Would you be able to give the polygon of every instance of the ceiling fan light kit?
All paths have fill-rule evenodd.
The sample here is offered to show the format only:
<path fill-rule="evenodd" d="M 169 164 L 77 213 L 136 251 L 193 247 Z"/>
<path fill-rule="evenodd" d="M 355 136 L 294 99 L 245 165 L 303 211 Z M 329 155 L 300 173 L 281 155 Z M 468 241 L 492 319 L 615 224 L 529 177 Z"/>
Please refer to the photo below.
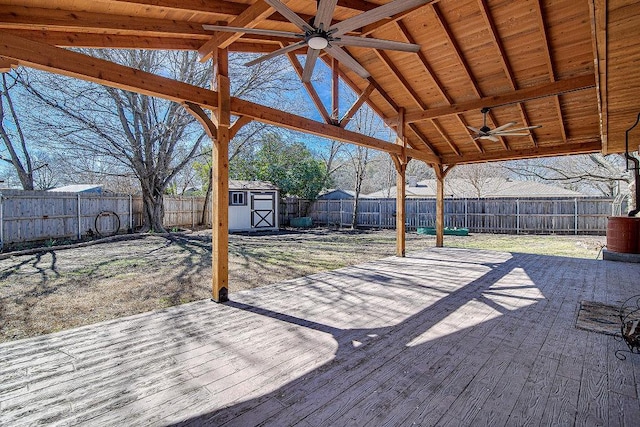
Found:
<path fill-rule="evenodd" d="M 313 49 L 320 50 L 325 48 L 329 45 L 328 39 L 320 35 L 315 35 L 307 39 L 307 43 L 309 47 Z"/>

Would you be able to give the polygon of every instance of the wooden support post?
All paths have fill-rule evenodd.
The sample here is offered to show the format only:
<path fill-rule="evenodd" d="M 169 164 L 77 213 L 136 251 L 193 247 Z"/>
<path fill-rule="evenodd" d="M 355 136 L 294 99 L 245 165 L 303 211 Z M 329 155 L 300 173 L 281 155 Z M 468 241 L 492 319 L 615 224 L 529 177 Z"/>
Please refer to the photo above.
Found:
<path fill-rule="evenodd" d="M 338 61 L 334 58 L 332 58 L 331 66 L 332 70 L 332 104 L 331 102 L 332 109 L 331 118 L 334 123 L 339 123 L 338 118 L 339 120 L 339 68 Z"/>
<path fill-rule="evenodd" d="M 228 301 L 228 216 L 229 194 L 228 146 L 230 138 L 230 85 L 228 73 L 228 49 L 217 48 L 215 52 L 214 59 L 214 88 L 218 93 L 218 103 L 216 112 L 217 118 L 217 136 L 213 144 L 212 157 L 213 177 L 212 196 L 212 299 L 217 302 L 223 302 Z"/>
<path fill-rule="evenodd" d="M 436 176 L 436 225 L 436 247 L 443 247 L 444 233 L 444 181 L 447 174 L 452 167 L 450 166 L 447 168 L 440 164 L 434 164 L 433 166 Z"/>
<path fill-rule="evenodd" d="M 392 159 L 394 163 L 397 172 L 396 179 L 396 253 L 398 257 L 405 257 L 406 236 L 405 233 L 406 213 L 405 204 L 406 182 L 406 167 L 409 160 L 405 155 L 400 156 L 392 155 Z M 398 117 L 397 134 L 396 144 L 400 144 L 406 149 L 406 140 L 404 136 L 404 108 L 400 108 Z"/>

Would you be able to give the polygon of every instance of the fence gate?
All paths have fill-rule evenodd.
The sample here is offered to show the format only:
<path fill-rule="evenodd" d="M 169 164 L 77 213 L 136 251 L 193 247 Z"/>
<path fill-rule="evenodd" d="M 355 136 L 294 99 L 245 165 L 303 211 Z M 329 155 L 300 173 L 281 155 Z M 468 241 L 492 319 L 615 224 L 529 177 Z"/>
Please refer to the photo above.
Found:
<path fill-rule="evenodd" d="M 276 201 L 274 192 L 266 192 L 262 193 L 251 193 L 251 224 L 252 228 L 268 228 L 275 227 L 275 205 Z"/>

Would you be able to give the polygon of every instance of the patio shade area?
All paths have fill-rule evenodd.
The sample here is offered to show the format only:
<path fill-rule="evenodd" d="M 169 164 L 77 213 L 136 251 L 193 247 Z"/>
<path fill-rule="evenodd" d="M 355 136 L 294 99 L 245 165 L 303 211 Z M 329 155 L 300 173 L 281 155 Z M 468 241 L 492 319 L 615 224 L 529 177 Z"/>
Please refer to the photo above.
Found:
<path fill-rule="evenodd" d="M 449 248 L 437 248 L 386 259 L 233 294 L 232 301 L 220 305 L 207 300 L 45 336 L 0 345 L 0 425 L 17 425 L 48 423 L 99 425 L 271 425 L 275 426 L 366 425 L 637 425 L 640 418 L 638 387 L 640 380 L 640 355 L 629 355 L 625 361 L 618 360 L 613 352 L 626 347 L 611 336 L 575 328 L 576 314 L 583 299 L 616 305 L 638 291 L 639 264 Z"/>

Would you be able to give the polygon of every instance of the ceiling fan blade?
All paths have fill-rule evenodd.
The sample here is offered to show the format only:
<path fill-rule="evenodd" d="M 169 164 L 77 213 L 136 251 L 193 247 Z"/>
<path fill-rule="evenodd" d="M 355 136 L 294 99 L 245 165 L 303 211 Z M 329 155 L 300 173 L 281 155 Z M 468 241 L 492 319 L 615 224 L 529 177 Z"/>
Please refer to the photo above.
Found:
<path fill-rule="evenodd" d="M 259 57 L 255 59 L 244 64 L 246 66 L 251 66 L 279 55 L 290 52 L 306 45 L 306 41 L 302 41 L 289 45 L 270 53 Z"/>
<path fill-rule="evenodd" d="M 358 74 L 362 78 L 366 79 L 371 76 L 368 71 L 363 67 L 352 57 L 348 53 L 338 46 L 334 46 L 330 44 L 330 45 L 325 48 L 325 51 L 331 56 L 338 60 L 342 64 L 349 68 Z"/>
<path fill-rule="evenodd" d="M 507 128 L 516 124 L 516 122 L 510 122 L 498 127 L 491 131 L 492 133 L 499 132 Z"/>
<path fill-rule="evenodd" d="M 338 23 L 330 28 L 332 36 L 339 36 L 348 32 L 378 21 L 384 18 L 392 16 L 403 11 L 417 7 L 432 1 L 433 0 L 396 0 L 376 8 L 347 19 Z"/>
<path fill-rule="evenodd" d="M 210 31 L 234 32 L 238 33 L 253 34 L 259 35 L 279 37 L 290 38 L 295 38 L 299 39 L 304 37 L 304 34 L 300 34 L 291 32 L 263 29 L 236 27 L 214 25 L 202 24 L 203 29 Z"/>
<path fill-rule="evenodd" d="M 349 36 L 342 36 L 332 41 L 332 44 L 339 45 L 350 46 L 367 47 L 388 50 L 393 50 L 409 52 L 418 52 L 420 49 L 420 45 L 394 41 L 380 39 Z"/>
<path fill-rule="evenodd" d="M 272 7 L 292 23 L 296 25 L 304 31 L 312 31 L 314 30 L 309 23 L 308 23 L 287 6 L 278 0 L 263 0 Z"/>
<path fill-rule="evenodd" d="M 307 54 L 304 69 L 302 75 L 302 82 L 306 83 L 310 82 L 315 64 L 321 50 L 314 49 L 309 47 L 307 51 Z"/>
<path fill-rule="evenodd" d="M 478 129 L 470 126 L 466 126 L 467 128 L 475 133 L 479 134 L 482 132 Z"/>
<path fill-rule="evenodd" d="M 524 127 L 520 128 L 510 129 L 507 131 L 511 132 L 528 131 L 528 130 L 537 129 L 542 127 L 542 125 L 536 125 L 534 126 Z"/>
<path fill-rule="evenodd" d="M 500 133 L 495 133 L 492 135 L 503 136 L 528 136 L 532 135 L 530 133 L 506 132 L 498 132 Z"/>
<path fill-rule="evenodd" d="M 494 142 L 499 142 L 499 140 L 496 136 L 490 135 L 484 135 L 480 136 L 476 139 L 483 139 L 490 140 Z"/>
<path fill-rule="evenodd" d="M 318 6 L 317 13 L 314 20 L 314 25 L 316 28 L 327 29 L 330 27 L 331 22 L 336 5 L 339 0 L 319 0 Z"/>

